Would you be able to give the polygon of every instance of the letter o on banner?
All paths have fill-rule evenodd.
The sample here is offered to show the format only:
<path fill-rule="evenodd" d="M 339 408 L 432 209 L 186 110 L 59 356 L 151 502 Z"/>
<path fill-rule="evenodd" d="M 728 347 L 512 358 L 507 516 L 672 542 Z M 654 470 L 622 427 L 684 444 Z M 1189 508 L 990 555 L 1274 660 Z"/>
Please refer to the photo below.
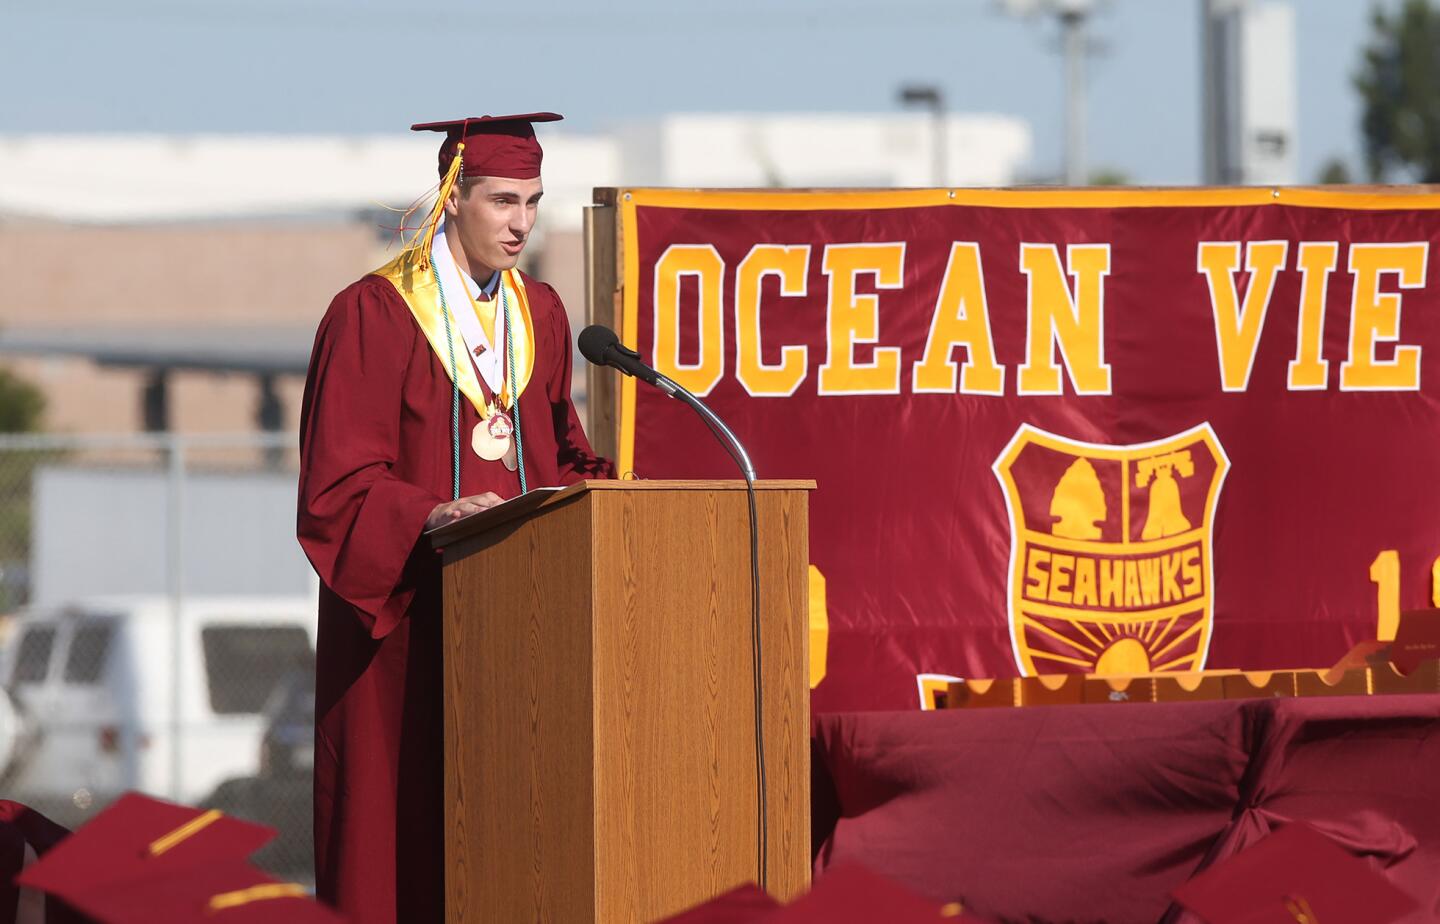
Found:
<path fill-rule="evenodd" d="M 721 379 L 725 370 L 723 316 L 725 263 L 713 245 L 675 245 L 667 248 L 655 265 L 654 294 L 654 337 L 653 362 L 657 370 L 697 395 L 706 396 Z M 698 291 L 697 316 L 698 358 L 690 364 L 681 361 L 680 351 L 682 279 L 694 276 Z"/>

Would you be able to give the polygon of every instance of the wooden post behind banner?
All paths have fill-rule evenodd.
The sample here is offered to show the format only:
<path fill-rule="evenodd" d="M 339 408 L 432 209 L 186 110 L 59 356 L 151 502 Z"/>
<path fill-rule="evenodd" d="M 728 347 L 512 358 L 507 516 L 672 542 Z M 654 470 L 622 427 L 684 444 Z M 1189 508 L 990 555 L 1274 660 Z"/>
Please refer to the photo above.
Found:
<path fill-rule="evenodd" d="M 595 204 L 584 210 L 585 269 L 587 302 L 586 315 L 589 324 L 602 324 L 619 332 L 623 289 L 622 241 L 614 189 L 598 188 L 595 192 Z M 588 416 L 586 431 L 592 446 L 600 455 L 612 459 L 618 458 L 620 406 L 619 373 L 612 369 L 587 364 Z"/>

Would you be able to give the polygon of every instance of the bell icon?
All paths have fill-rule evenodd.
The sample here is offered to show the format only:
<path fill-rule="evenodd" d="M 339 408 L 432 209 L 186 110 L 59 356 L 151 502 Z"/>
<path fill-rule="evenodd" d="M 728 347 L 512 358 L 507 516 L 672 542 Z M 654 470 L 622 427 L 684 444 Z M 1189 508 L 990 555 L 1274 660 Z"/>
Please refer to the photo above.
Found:
<path fill-rule="evenodd" d="M 1148 541 L 1182 533 L 1193 528 L 1183 510 L 1176 476 L 1191 477 L 1194 473 L 1194 466 L 1189 450 L 1184 450 L 1140 460 L 1137 465 L 1136 488 L 1150 487 L 1148 511 L 1141 538 Z"/>

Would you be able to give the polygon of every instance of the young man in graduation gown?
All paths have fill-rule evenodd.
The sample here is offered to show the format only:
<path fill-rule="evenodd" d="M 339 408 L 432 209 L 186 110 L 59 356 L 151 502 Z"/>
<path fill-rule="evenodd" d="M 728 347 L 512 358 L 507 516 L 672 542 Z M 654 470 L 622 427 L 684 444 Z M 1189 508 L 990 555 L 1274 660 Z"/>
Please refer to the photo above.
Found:
<path fill-rule="evenodd" d="M 441 185 L 430 217 L 398 258 L 340 292 L 319 325 L 306 383 L 300 429 L 299 540 L 321 579 L 316 701 L 315 832 L 317 892 L 356 922 L 443 921 L 443 774 L 440 562 L 422 532 L 535 488 L 614 475 L 610 463 L 594 455 L 571 404 L 572 346 L 565 308 L 552 288 L 513 269 L 533 227 L 541 194 L 541 153 L 531 123 L 559 120 L 551 113 L 416 125 L 414 129 L 446 132 L 440 152 Z"/>

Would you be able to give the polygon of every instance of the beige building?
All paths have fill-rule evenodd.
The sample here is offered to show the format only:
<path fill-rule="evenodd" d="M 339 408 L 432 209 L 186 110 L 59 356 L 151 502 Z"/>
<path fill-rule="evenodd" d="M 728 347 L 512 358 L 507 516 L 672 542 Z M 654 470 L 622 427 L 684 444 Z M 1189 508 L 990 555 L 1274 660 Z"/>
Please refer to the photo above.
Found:
<path fill-rule="evenodd" d="M 166 428 L 186 433 L 243 431 L 262 427 L 295 432 L 304 373 L 315 329 L 334 293 L 393 255 L 378 228 L 360 221 L 314 220 L 73 227 L 0 221 L 0 363 L 46 393 L 45 429 L 63 432 L 127 432 Z M 531 255 L 530 267 L 562 292 L 574 325 L 583 322 L 579 234 L 553 231 L 542 254 Z"/>
<path fill-rule="evenodd" d="M 304 373 L 317 324 L 334 293 L 394 256 L 401 209 L 425 193 L 436 177 L 436 137 L 401 134 L 380 137 L 166 136 L 0 136 L 0 364 L 44 389 L 47 431 L 124 433 L 168 428 L 183 433 L 296 430 Z M 540 225 L 522 264 L 558 288 L 575 324 L 583 317 L 580 211 L 590 200 L 591 186 L 614 183 L 615 145 L 603 139 L 556 132 L 546 136 L 546 197 Z"/>

